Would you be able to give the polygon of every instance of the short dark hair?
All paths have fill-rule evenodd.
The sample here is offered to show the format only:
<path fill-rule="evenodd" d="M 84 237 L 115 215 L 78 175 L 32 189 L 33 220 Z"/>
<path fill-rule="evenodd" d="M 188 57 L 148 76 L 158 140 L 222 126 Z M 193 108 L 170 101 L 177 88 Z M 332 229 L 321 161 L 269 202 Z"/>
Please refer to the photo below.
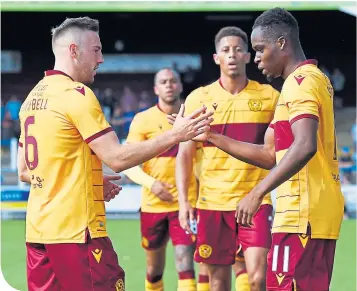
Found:
<path fill-rule="evenodd" d="M 241 29 L 237 27 L 233 26 L 226 26 L 228 27 L 224 27 L 216 34 L 215 39 L 215 46 L 216 50 L 222 38 L 232 36 L 240 37 L 244 42 L 246 46 L 246 49 L 248 49 L 248 37 L 246 33 Z"/>
<path fill-rule="evenodd" d="M 262 28 L 265 31 L 269 33 L 268 37 L 277 39 L 282 36 L 290 38 L 294 43 L 299 43 L 299 28 L 298 23 L 291 13 L 286 10 L 282 8 L 276 7 L 277 8 L 270 9 L 264 12 L 259 16 L 256 19 L 253 26 L 253 30 L 258 27 Z"/>
<path fill-rule="evenodd" d="M 70 29 L 74 28 L 82 30 L 86 30 L 93 31 L 98 33 L 99 31 L 99 21 L 95 19 L 93 19 L 89 17 L 80 17 L 76 18 L 66 18 L 66 19 L 63 23 L 56 27 L 51 29 L 52 37 L 52 45 L 56 39 L 64 33 Z"/>
<path fill-rule="evenodd" d="M 179 73 L 174 68 L 170 67 L 164 67 L 162 68 L 156 72 L 155 76 L 154 77 L 154 84 L 156 85 L 158 81 L 158 74 L 163 71 L 167 70 L 173 72 L 173 73 L 180 83 L 181 81 L 181 77 Z"/>

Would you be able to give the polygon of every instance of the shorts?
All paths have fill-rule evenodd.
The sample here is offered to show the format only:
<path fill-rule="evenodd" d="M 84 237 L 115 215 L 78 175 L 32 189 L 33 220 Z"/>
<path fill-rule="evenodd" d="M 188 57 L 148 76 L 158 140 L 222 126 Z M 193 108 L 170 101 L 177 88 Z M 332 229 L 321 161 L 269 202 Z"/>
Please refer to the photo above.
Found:
<path fill-rule="evenodd" d="M 267 260 L 268 264 L 267 271 L 267 290 L 272 291 L 290 291 L 294 290 L 303 291 L 328 291 L 332 275 L 335 252 L 336 240 L 318 239 L 311 239 L 309 234 L 281 233 L 274 233 L 272 236 L 272 246 L 268 254 Z"/>
<path fill-rule="evenodd" d="M 156 250 L 167 244 L 169 238 L 170 238 L 174 246 L 179 245 L 185 245 L 189 246 L 194 244 L 196 240 L 196 236 L 191 234 L 186 233 L 186 231 L 181 228 L 179 221 L 179 214 L 178 210 L 173 212 L 161 213 L 155 213 L 141 212 L 141 225 L 142 243 L 142 247 L 147 250 Z"/>
<path fill-rule="evenodd" d="M 249 228 L 238 224 L 238 234 L 236 240 L 237 247 L 236 256 L 236 261 L 244 261 L 244 251 L 249 247 L 259 247 L 263 248 L 270 249 L 272 240 L 271 232 L 273 219 L 273 209 L 272 205 L 266 204 L 261 205 L 256 214 L 253 218 L 253 225 Z"/>
<path fill-rule="evenodd" d="M 235 215 L 235 211 L 220 211 L 206 210 L 198 209 L 198 228 L 195 257 L 196 262 L 201 263 L 223 265 L 230 265 L 234 264 L 236 260 L 241 260 L 243 257 L 243 252 L 250 247 L 260 247 L 269 249 L 271 245 L 272 206 L 264 204 L 260 206 L 259 210 L 253 218 L 253 226 L 249 228 L 237 225 Z"/>
<path fill-rule="evenodd" d="M 26 243 L 27 253 L 27 271 L 28 291 L 35 291 L 40 290 L 45 291 L 86 291 L 90 290 L 95 291 L 125 291 L 125 275 L 124 270 L 118 265 L 118 257 L 108 236 L 101 238 L 88 238 L 86 243 L 66 243 L 52 244 Z"/>

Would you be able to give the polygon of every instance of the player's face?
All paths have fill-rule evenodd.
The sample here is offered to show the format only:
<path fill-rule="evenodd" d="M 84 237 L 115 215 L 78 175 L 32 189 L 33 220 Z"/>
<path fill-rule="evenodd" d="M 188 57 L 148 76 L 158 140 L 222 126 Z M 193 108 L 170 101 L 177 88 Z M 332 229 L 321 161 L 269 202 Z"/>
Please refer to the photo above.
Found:
<path fill-rule="evenodd" d="M 168 104 L 172 104 L 176 102 L 179 98 L 180 95 L 182 91 L 182 86 L 181 82 L 179 78 L 173 71 L 169 70 L 162 70 L 157 74 L 156 79 L 156 83 L 154 87 L 155 94 L 164 102 Z"/>
<path fill-rule="evenodd" d="M 245 74 L 245 70 L 246 64 L 248 64 L 250 60 L 250 53 L 248 53 L 246 49 L 246 45 L 242 38 L 235 36 L 229 36 L 221 39 L 217 48 L 217 52 L 213 56 L 216 64 L 220 66 L 221 71 L 228 76 L 233 77 Z"/>
<path fill-rule="evenodd" d="M 83 83 L 88 85 L 94 83 L 94 77 L 96 74 L 96 70 L 99 66 L 104 61 L 102 53 L 102 47 L 98 33 L 91 31 L 86 31 L 82 37 L 82 41 L 79 48 L 78 63 L 77 61 L 78 68 L 78 72 L 80 80 L 79 81 Z"/>
<path fill-rule="evenodd" d="M 253 30 L 251 37 L 251 41 L 253 49 L 256 53 L 254 61 L 258 66 L 258 68 L 267 78 L 269 80 L 280 77 L 283 71 L 283 65 L 284 55 L 283 55 L 281 43 L 277 41 L 271 41 L 264 35 L 264 31 L 258 27 Z"/>

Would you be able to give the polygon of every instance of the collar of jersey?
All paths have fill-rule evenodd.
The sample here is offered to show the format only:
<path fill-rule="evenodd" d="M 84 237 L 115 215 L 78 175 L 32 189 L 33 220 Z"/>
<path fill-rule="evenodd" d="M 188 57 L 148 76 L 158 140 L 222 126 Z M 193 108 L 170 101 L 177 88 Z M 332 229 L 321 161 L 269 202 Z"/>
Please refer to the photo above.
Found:
<path fill-rule="evenodd" d="M 318 61 L 315 59 L 308 59 L 300 63 L 297 67 L 298 68 L 305 65 L 313 65 L 317 66 L 318 65 Z"/>
<path fill-rule="evenodd" d="M 73 81 L 75 81 L 71 78 L 73 77 L 71 77 L 65 73 L 59 70 L 48 70 L 44 72 L 46 73 L 45 74 L 46 78 L 48 76 L 57 75 L 61 75 L 65 76 L 69 78 Z"/>

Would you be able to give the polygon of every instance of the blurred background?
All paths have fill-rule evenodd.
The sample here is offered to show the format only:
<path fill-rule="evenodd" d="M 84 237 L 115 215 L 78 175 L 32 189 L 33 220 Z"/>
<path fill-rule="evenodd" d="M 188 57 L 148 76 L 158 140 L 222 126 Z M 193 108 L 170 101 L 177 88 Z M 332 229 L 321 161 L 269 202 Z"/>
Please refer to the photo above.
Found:
<path fill-rule="evenodd" d="M 24 259 L 21 255 L 23 247 L 23 225 L 29 188 L 18 181 L 16 165 L 17 140 L 20 134 L 18 115 L 21 104 L 35 84 L 43 77 L 44 71 L 53 68 L 54 58 L 51 49 L 51 28 L 59 24 L 67 17 L 88 16 L 100 20 L 100 33 L 105 62 L 99 68 L 92 88 L 101 103 L 105 116 L 124 143 L 131 121 L 136 113 L 153 106 L 158 100 L 153 91 L 153 76 L 162 67 L 172 67 L 180 73 L 184 88 L 182 100 L 194 89 L 219 79 L 219 70 L 211 58 L 214 51 L 214 37 L 220 28 L 233 25 L 242 28 L 249 35 L 255 18 L 266 9 L 278 6 L 289 9 L 299 22 L 301 41 L 307 58 L 318 59 L 320 69 L 331 79 L 335 92 L 335 117 L 339 148 L 340 174 L 346 201 L 346 219 L 350 219 L 346 232 L 346 244 L 353 253 L 346 254 L 346 259 L 352 262 L 341 267 L 340 282 L 350 282 L 346 288 L 335 286 L 332 290 L 354 291 L 355 275 L 345 275 L 345 270 L 357 274 L 355 261 L 356 251 L 356 168 L 356 2 L 283 2 L 279 3 L 247 2 L 151 2 L 136 3 L 132 2 L 60 2 L 48 3 L 39 1 L 31 3 L 19 3 L 3 2 L 1 10 L 1 182 L 2 244 L 2 269 L 6 279 L 20 290 L 25 290 L 24 280 L 15 269 L 20 268 L 24 277 Z M 130 219 L 134 220 L 121 225 L 125 228 L 133 227 L 133 235 L 140 256 L 140 237 L 137 218 L 140 205 L 141 188 L 133 183 L 124 175 L 120 183 L 124 185 L 122 193 L 113 201 L 107 204 L 108 215 L 121 223 Z M 248 66 L 247 75 L 251 79 L 266 83 L 265 79 L 252 61 Z M 5 257 L 15 246 L 20 250 L 17 264 Z M 21 243 L 16 245 L 12 239 L 4 236 L 5 231 L 15 232 Z M 142 267 L 138 272 L 144 272 L 144 258 L 131 259 L 127 260 Z M 129 279 L 128 291 L 144 290 Z M 277 80 L 271 84 L 279 91 L 283 81 Z M 130 256 L 120 251 L 119 256 Z M 112 232 L 118 232 L 116 224 Z M 118 238 L 119 245 L 124 243 Z M 172 276 L 176 276 L 173 267 Z M 341 255 L 337 260 L 344 260 Z M 250 49 L 253 58 L 255 53 Z"/>

